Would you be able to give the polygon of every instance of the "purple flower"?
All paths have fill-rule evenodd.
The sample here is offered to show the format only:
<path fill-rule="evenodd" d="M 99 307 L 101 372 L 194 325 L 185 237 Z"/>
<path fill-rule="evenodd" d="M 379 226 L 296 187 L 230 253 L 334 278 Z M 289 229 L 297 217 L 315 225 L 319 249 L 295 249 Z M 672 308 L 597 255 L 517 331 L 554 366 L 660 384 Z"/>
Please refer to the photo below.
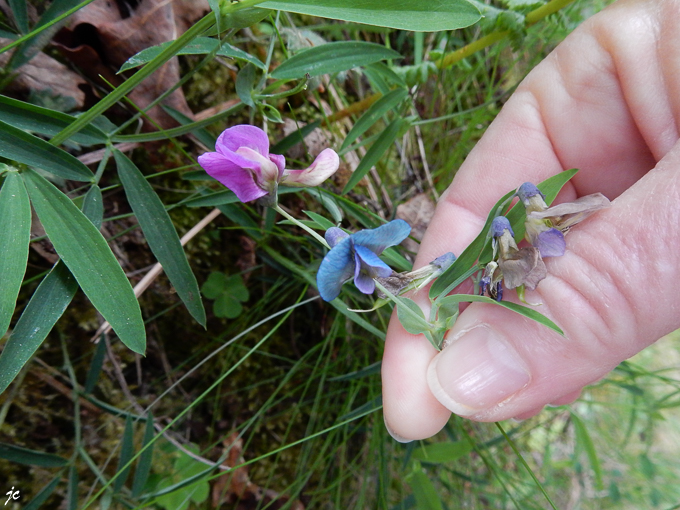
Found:
<path fill-rule="evenodd" d="M 572 226 L 583 220 L 593 213 L 603 208 L 609 207 L 610 201 L 603 195 L 599 193 L 584 196 L 572 202 L 560 204 L 549 208 L 544 200 L 544 195 L 531 183 L 526 182 L 518 188 L 517 195 L 525 206 L 527 214 L 526 226 L 526 239 L 539 250 L 542 257 L 559 256 L 564 254 L 566 247 L 564 236 Z"/>
<path fill-rule="evenodd" d="M 394 220 L 375 229 L 365 229 L 353 234 L 347 234 L 341 228 L 333 227 L 326 231 L 325 237 L 331 248 L 321 263 L 317 275 L 317 285 L 322 298 L 326 301 L 333 301 L 340 293 L 341 287 L 346 280 L 353 278 L 356 286 L 362 293 L 369 294 L 373 293 L 375 289 L 374 278 L 390 276 L 393 270 L 378 257 L 385 248 L 399 244 L 409 235 L 411 228 L 404 220 Z"/>
<path fill-rule="evenodd" d="M 506 287 L 511 289 L 524 286 L 532 290 L 536 288 L 539 282 L 547 276 L 547 270 L 538 249 L 534 247 L 527 247 L 519 249 L 514 239 L 514 233 L 507 218 L 503 216 L 498 216 L 492 221 L 491 230 L 494 258 L 498 260 L 487 263 L 484 274 L 480 282 L 480 290 L 483 295 L 486 291 L 493 299 L 502 300 L 502 287 L 500 283 L 502 279 Z"/>
<path fill-rule="evenodd" d="M 198 161 L 207 173 L 234 192 L 240 201 L 247 202 L 271 195 L 270 203 L 275 205 L 277 186 L 282 183 L 293 186 L 317 186 L 333 174 L 339 166 L 339 156 L 331 149 L 324 149 L 307 170 L 285 170 L 285 156 L 269 153 L 269 141 L 265 132 L 255 126 L 245 125 L 238 125 L 225 130 L 218 138 L 216 144 L 216 152 L 207 152 L 198 157 Z"/>

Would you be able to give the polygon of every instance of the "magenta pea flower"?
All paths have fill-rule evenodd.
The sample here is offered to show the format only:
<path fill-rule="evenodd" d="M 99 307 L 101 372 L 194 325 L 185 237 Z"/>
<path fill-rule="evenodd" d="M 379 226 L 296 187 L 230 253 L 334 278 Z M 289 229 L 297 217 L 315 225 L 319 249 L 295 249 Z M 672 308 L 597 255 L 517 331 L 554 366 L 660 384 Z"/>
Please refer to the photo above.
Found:
<path fill-rule="evenodd" d="M 335 173 L 339 165 L 339 156 L 331 149 L 326 149 L 321 152 L 309 168 L 302 170 L 285 170 L 285 156 L 269 153 L 269 141 L 265 131 L 250 125 L 238 125 L 225 130 L 217 139 L 215 152 L 207 152 L 198 157 L 198 161 L 207 173 L 235 193 L 241 202 L 249 202 L 267 196 L 266 205 L 275 205 L 278 185 L 284 184 L 296 187 L 306 187 L 317 186 Z"/>
<path fill-rule="evenodd" d="M 338 227 L 331 227 L 326 231 L 325 238 L 331 249 L 322 261 L 317 274 L 317 284 L 321 297 L 326 301 L 331 301 L 339 295 L 342 285 L 352 277 L 357 288 L 364 294 L 372 294 L 376 288 L 374 278 L 387 277 L 392 274 L 392 269 L 378 257 L 385 248 L 399 244 L 409 235 L 411 228 L 404 220 L 397 219 L 375 229 L 365 229 L 353 234 L 348 234 Z"/>
<path fill-rule="evenodd" d="M 526 239 L 539 250 L 542 257 L 561 256 L 565 253 L 566 245 L 564 236 L 573 226 L 599 210 L 610 206 L 610 202 L 601 192 L 581 197 L 575 201 L 548 207 L 544 200 L 544 196 L 534 184 L 528 182 L 521 185 L 517 191 L 517 195 L 525 206 L 527 215 L 526 224 Z"/>

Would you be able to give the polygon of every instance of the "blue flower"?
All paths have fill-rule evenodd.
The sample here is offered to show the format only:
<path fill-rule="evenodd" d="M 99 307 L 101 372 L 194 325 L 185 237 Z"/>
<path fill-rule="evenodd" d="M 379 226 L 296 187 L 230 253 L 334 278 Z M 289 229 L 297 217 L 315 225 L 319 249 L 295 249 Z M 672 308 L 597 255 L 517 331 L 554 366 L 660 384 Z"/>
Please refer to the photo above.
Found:
<path fill-rule="evenodd" d="M 385 248 L 399 244 L 409 235 L 411 228 L 404 220 L 395 220 L 375 229 L 366 229 L 353 234 L 347 234 L 341 228 L 333 227 L 326 231 L 325 237 L 331 248 L 321 263 L 317 276 L 317 285 L 322 298 L 326 301 L 331 301 L 339 295 L 343 283 L 353 277 L 355 285 L 362 293 L 369 294 L 373 293 L 375 289 L 375 283 L 373 279 L 377 277 L 386 277 L 392 274 L 392 269 L 377 256 L 383 252 Z"/>

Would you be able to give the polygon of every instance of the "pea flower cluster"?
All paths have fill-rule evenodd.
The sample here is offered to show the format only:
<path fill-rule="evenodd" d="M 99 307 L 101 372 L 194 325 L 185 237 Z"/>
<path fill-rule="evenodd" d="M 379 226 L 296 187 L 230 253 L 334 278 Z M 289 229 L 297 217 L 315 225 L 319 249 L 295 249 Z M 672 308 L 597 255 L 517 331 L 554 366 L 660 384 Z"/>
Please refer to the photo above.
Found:
<path fill-rule="evenodd" d="M 527 182 L 519 187 L 516 194 L 526 209 L 525 236 L 531 247 L 518 248 L 514 238 L 514 233 L 507 218 L 503 216 L 496 217 L 492 222 L 491 231 L 493 250 L 493 260 L 487 264 L 480 282 L 480 294 L 486 294 L 501 302 L 503 295 L 503 282 L 508 289 L 523 287 L 533 290 L 548 274 L 542 258 L 562 256 L 566 249 L 565 235 L 569 229 L 595 212 L 610 205 L 609 200 L 603 195 L 598 193 L 582 197 L 572 202 L 548 207 L 543 194 L 534 184 Z"/>
<path fill-rule="evenodd" d="M 285 156 L 269 153 L 269 141 L 265 131 L 250 125 L 238 125 L 225 130 L 217 139 L 215 152 L 207 152 L 198 157 L 198 161 L 207 173 L 235 193 L 241 203 L 261 199 L 265 205 L 275 205 L 278 185 L 284 184 L 296 187 L 310 187 L 319 185 L 336 172 L 339 166 L 339 158 L 336 152 L 331 149 L 325 149 L 317 157 L 309 168 L 302 170 L 293 170 L 285 169 Z"/>

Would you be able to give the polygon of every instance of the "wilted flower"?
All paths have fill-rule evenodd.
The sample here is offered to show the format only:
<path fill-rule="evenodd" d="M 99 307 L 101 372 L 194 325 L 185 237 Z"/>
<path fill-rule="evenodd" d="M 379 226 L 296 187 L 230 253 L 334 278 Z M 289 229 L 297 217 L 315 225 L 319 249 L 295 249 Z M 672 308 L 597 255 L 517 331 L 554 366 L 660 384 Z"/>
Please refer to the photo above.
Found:
<path fill-rule="evenodd" d="M 331 249 L 322 261 L 317 274 L 317 285 L 322 298 L 326 301 L 331 301 L 339 295 L 342 286 L 345 281 L 353 277 L 355 285 L 362 293 L 369 294 L 373 293 L 375 289 L 375 283 L 373 279 L 377 277 L 387 277 L 392 273 L 392 269 L 378 257 L 385 248 L 399 244 L 409 235 L 411 228 L 404 220 L 394 220 L 375 229 L 365 229 L 353 234 L 347 234 L 341 228 L 333 227 L 326 231 L 325 238 Z"/>
<path fill-rule="evenodd" d="M 488 292 L 490 296 L 500 301 L 502 297 L 502 289 L 500 282 L 502 278 L 506 287 L 511 289 L 523 286 L 532 290 L 546 277 L 547 271 L 538 249 L 534 247 L 527 247 L 519 249 L 514 239 L 514 233 L 507 218 L 503 216 L 498 216 L 492 221 L 491 230 L 494 256 L 497 260 L 497 268 L 492 260 L 486 267 L 484 275 L 480 283 L 482 293 Z"/>
<path fill-rule="evenodd" d="M 525 224 L 527 240 L 540 251 L 541 257 L 560 256 L 564 254 L 566 246 L 564 236 L 572 226 L 583 220 L 593 213 L 610 205 L 610 201 L 600 193 L 593 194 L 582 197 L 572 202 L 560 204 L 549 208 L 544 200 L 544 196 L 536 186 L 528 182 L 521 185 L 517 191 L 517 195 L 525 206 L 527 215 L 527 219 Z"/>
<path fill-rule="evenodd" d="M 270 195 L 267 206 L 275 204 L 278 184 L 305 187 L 319 185 L 333 174 L 339 166 L 339 156 L 331 149 L 325 149 L 317 157 L 310 167 L 304 170 L 285 170 L 285 156 L 269 153 L 269 139 L 262 129 L 250 125 L 238 125 L 225 130 L 218 138 L 216 144 L 216 152 L 207 152 L 198 157 L 198 161 L 207 173 L 234 192 L 240 201 L 248 202 Z"/>
<path fill-rule="evenodd" d="M 438 257 L 425 266 L 417 270 L 398 273 L 393 271 L 389 276 L 376 278 L 389 292 L 397 296 L 405 290 L 416 289 L 420 289 L 437 278 L 457 259 L 453 253 L 449 252 L 439 257 Z"/>

